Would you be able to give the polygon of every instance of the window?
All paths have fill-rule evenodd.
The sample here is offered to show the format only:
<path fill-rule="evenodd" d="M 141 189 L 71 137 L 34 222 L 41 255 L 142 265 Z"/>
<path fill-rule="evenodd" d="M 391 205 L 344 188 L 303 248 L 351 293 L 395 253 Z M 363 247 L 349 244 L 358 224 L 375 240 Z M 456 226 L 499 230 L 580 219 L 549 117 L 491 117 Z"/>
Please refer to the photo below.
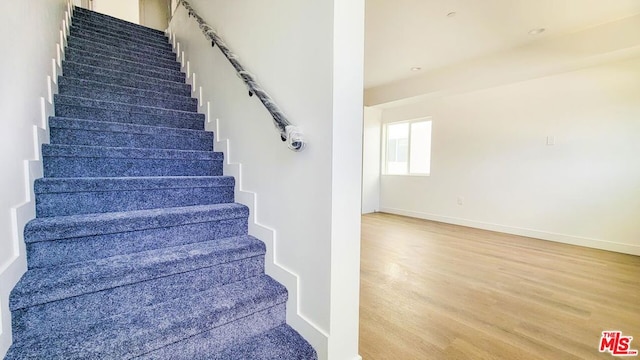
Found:
<path fill-rule="evenodd" d="M 432 122 L 430 119 L 420 119 L 418 120 L 391 123 L 385 124 L 385 156 L 384 173 L 390 175 L 429 175 L 430 171 L 431 140 Z"/>

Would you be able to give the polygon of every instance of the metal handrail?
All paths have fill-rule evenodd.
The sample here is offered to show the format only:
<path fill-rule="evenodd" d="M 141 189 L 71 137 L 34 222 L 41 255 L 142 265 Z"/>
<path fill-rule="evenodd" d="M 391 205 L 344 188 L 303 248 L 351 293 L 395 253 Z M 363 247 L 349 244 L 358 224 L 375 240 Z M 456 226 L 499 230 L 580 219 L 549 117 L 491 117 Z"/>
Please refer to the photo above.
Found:
<path fill-rule="evenodd" d="M 199 16 L 186 0 L 179 0 L 179 4 L 183 6 L 188 11 L 189 17 L 193 16 L 198 23 L 200 28 L 207 39 L 210 40 L 213 47 L 218 47 L 234 68 L 247 87 L 250 97 L 256 95 L 271 115 L 275 126 L 279 132 L 282 141 L 286 142 L 289 149 L 297 152 L 301 151 L 305 148 L 306 144 L 303 133 L 295 126 L 291 124 L 287 118 L 275 102 L 256 80 L 254 75 L 248 72 L 240 63 L 236 54 L 231 51 L 224 41 L 211 26 L 207 24 L 203 18 Z"/>

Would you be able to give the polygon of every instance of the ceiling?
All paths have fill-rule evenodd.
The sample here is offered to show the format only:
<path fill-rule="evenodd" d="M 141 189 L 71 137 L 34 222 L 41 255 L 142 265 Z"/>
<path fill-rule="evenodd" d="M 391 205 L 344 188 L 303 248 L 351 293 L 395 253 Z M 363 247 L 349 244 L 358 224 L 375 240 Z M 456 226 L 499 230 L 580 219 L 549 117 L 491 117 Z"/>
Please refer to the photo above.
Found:
<path fill-rule="evenodd" d="M 546 37 L 578 31 L 631 16 L 640 13 L 640 0 L 366 0 L 365 85 L 367 89 L 424 74 L 442 67 L 517 47 Z M 537 35 L 530 35 L 529 30 L 543 28 L 544 32 Z M 412 67 L 421 67 L 419 71 L 411 71 Z"/>

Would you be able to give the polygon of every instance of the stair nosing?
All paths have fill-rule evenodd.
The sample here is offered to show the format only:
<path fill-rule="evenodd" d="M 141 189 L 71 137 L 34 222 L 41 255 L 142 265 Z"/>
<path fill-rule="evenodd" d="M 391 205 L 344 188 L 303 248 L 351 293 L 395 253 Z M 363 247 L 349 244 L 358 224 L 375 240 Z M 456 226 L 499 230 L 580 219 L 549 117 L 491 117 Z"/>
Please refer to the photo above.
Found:
<path fill-rule="evenodd" d="M 54 194 L 96 192 L 110 192 L 152 190 L 207 188 L 234 187 L 233 176 L 221 176 L 153 176 L 145 177 L 141 176 L 135 177 L 98 177 L 76 178 L 40 178 L 35 180 L 34 191 L 35 194 Z M 61 183 L 68 182 L 71 180 L 80 184 L 64 185 L 70 188 L 61 189 Z M 100 189 L 94 187 L 102 182 Z"/>
<path fill-rule="evenodd" d="M 229 252 L 235 252 L 236 258 L 228 259 L 214 263 L 208 263 L 206 267 L 202 265 L 194 268 L 172 269 L 162 275 L 144 276 L 128 282 L 124 281 L 94 287 L 89 291 L 76 290 L 75 295 L 67 296 L 55 296 L 37 301 L 31 300 L 16 304 L 16 296 L 21 298 L 29 297 L 30 291 L 17 293 L 12 292 L 11 311 L 22 309 L 106 290 L 117 287 L 130 285 L 164 277 L 186 273 L 199 269 L 222 265 L 230 262 L 264 255 L 266 250 L 265 244 L 251 235 L 243 235 L 226 238 L 154 249 L 91 260 L 76 263 L 32 269 L 28 270 L 21 281 L 36 281 L 30 279 L 37 278 L 41 273 L 47 274 L 53 271 L 67 271 L 66 277 L 70 279 L 78 276 L 71 272 L 84 269 L 91 270 L 86 272 L 94 276 L 101 273 L 109 273 L 117 269 L 124 270 L 134 263 L 129 260 L 138 260 L 135 264 L 144 259 L 150 260 L 135 269 L 140 270 L 154 267 L 161 264 L 178 263 L 186 263 L 194 257 L 190 249 L 200 246 L 207 245 L 208 252 L 203 255 L 202 253 L 196 254 L 207 258 L 214 258 Z M 182 251 L 181 257 L 172 257 L 167 254 Z M 243 243 L 226 243 L 238 239 L 243 239 Z M 68 287 L 80 286 L 77 281 Z M 65 281 L 65 277 L 61 276 L 55 280 Z M 47 278 L 38 281 L 45 282 L 51 286 Z M 246 253 L 247 249 L 252 249 L 250 254 Z M 20 286 L 13 289 L 21 290 Z M 121 259 L 126 261 L 117 262 Z"/>
<path fill-rule="evenodd" d="M 228 219 L 236 219 L 248 216 L 249 208 L 236 202 L 232 203 L 201 205 L 196 205 L 180 207 L 147 209 L 105 213 L 81 214 L 39 218 L 29 221 L 25 227 L 25 240 L 26 244 L 77 238 L 98 235 L 103 235 L 160 228 L 203 223 Z M 180 215 L 186 213 L 199 214 L 199 217 L 167 223 L 163 225 L 157 224 L 128 224 L 126 230 L 121 230 L 123 226 L 118 224 L 120 220 L 128 222 L 139 222 L 145 219 Z M 56 233 L 50 234 L 48 230 L 54 229 L 59 230 L 66 224 L 82 224 L 83 229 L 74 229 L 76 232 L 64 231 L 64 237 Z M 98 223 L 108 225 L 109 231 L 100 230 L 90 226 Z M 46 234 L 41 233 L 39 237 L 26 236 L 34 231 L 41 231 L 46 230 Z M 229 209 L 239 214 L 222 214 L 223 208 Z"/>

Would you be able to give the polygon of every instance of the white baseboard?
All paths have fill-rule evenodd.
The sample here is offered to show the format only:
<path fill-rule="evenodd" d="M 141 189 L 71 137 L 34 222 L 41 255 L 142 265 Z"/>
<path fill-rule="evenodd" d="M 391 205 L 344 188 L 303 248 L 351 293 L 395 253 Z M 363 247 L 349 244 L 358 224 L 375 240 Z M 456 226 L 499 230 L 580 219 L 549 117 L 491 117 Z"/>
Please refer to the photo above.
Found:
<path fill-rule="evenodd" d="M 254 192 L 243 190 L 242 163 L 232 162 L 230 140 L 220 138 L 218 119 L 212 119 L 210 115 L 211 104 L 203 98 L 203 87 L 200 82 L 196 82 L 197 74 L 193 72 L 184 50 L 182 50 L 179 42 L 171 31 L 167 31 L 170 41 L 178 55 L 178 61 L 183 65 L 182 69 L 187 77 L 187 81 L 192 87 L 192 95 L 198 99 L 199 112 L 205 114 L 205 125 L 209 131 L 213 130 L 215 138 L 214 143 L 215 150 L 224 153 L 223 174 L 235 177 L 235 197 L 237 202 L 246 205 L 250 210 L 249 225 L 249 234 L 263 241 L 266 245 L 265 272 L 286 287 L 289 293 L 287 305 L 287 323 L 298 332 L 316 349 L 319 359 L 327 359 L 328 334 L 301 312 L 299 302 L 299 276 L 293 271 L 277 261 L 276 251 L 277 231 L 259 222 L 259 210 L 258 195 Z"/>
<path fill-rule="evenodd" d="M 466 219 L 419 212 L 401 209 L 383 207 L 379 210 L 382 212 L 429 220 L 458 225 L 504 233 L 535 238 L 550 241 L 604 250 L 633 255 L 640 255 L 640 246 L 636 245 L 619 243 L 598 239 L 594 239 L 544 231 L 483 222 Z"/>
<path fill-rule="evenodd" d="M 66 8 L 59 31 L 60 39 L 56 46 L 56 51 L 51 63 L 50 74 L 46 76 L 47 96 L 40 98 L 40 117 L 32 128 L 32 140 L 34 148 L 35 159 L 24 161 L 24 183 L 25 199 L 23 203 L 15 206 L 11 209 L 12 236 L 10 240 L 12 244 L 12 257 L 0 265 L 0 357 L 4 357 L 12 342 L 12 335 L 11 316 L 9 308 L 9 296 L 12 289 L 27 270 L 26 249 L 23 234 L 23 230 L 26 223 L 35 217 L 35 199 L 33 187 L 34 180 L 43 176 L 43 168 L 41 158 L 41 150 L 42 144 L 49 143 L 48 117 L 54 114 L 53 95 L 58 93 L 57 76 L 62 73 L 61 61 L 64 55 L 63 51 L 69 31 L 69 25 L 73 10 L 72 2 L 67 1 Z"/>

